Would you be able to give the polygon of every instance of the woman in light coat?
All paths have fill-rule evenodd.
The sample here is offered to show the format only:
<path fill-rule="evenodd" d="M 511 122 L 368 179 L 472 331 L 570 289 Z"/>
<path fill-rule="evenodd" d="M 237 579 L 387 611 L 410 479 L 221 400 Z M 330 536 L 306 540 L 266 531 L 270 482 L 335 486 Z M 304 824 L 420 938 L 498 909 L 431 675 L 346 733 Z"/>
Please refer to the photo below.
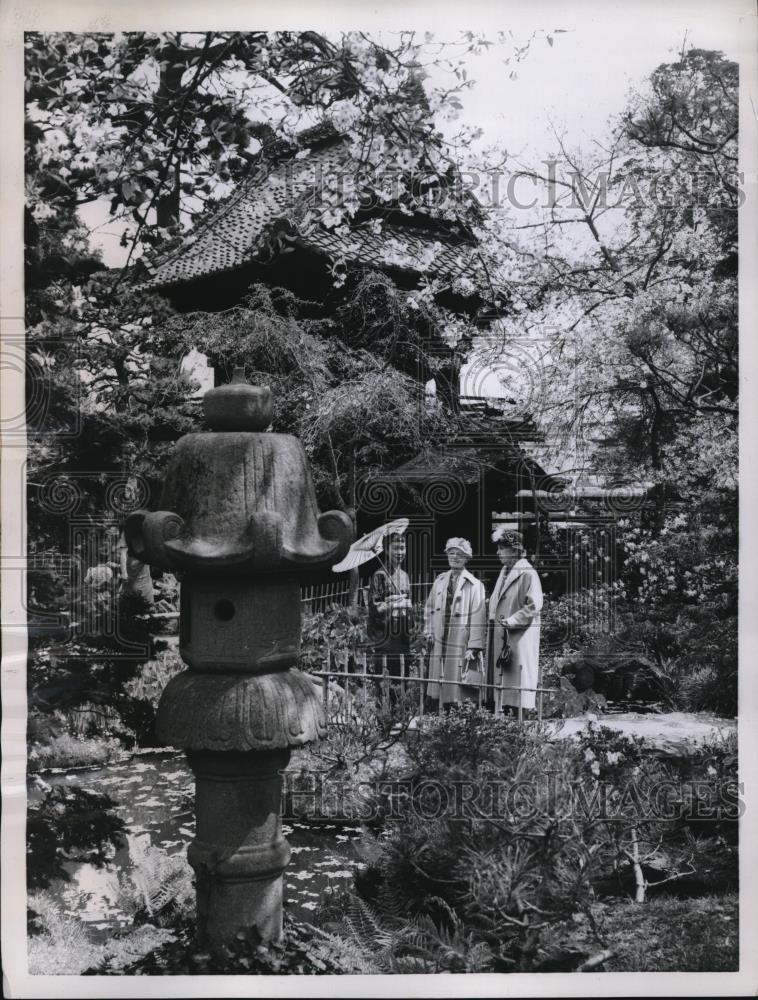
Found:
<path fill-rule="evenodd" d="M 487 658 L 487 682 L 495 685 L 495 714 L 500 715 L 504 709 L 534 709 L 539 676 L 540 616 L 543 603 L 543 594 L 538 574 L 527 560 L 520 533 L 500 527 L 493 534 L 502 568 L 489 599 Z M 511 650 L 510 660 L 505 670 L 497 669 L 497 661 L 504 645 L 504 626 L 508 633 L 508 640 Z M 511 689 L 500 691 L 500 685 Z"/>
<path fill-rule="evenodd" d="M 424 632 L 430 649 L 427 691 L 427 697 L 447 705 L 467 700 L 478 700 L 479 692 L 476 686 L 462 688 L 460 683 L 465 671 L 472 670 L 472 680 L 486 641 L 486 598 L 483 584 L 464 568 L 472 553 L 471 544 L 465 539 L 452 537 L 445 546 L 450 568 L 435 579 L 426 603 Z M 479 672 L 479 684 L 483 678 Z"/>

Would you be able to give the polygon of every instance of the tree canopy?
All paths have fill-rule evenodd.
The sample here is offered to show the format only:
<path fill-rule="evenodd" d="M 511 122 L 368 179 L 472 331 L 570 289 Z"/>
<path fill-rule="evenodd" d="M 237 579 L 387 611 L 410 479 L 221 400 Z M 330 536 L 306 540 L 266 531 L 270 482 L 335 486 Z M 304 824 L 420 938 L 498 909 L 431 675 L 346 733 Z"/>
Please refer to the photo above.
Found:
<path fill-rule="evenodd" d="M 565 137 L 556 134 L 558 171 L 551 175 L 534 171 L 551 196 L 542 221 L 521 234 L 521 254 L 534 266 L 525 284 L 526 328 L 554 330 L 556 372 L 564 372 L 543 403 L 547 420 L 570 414 L 580 435 L 601 428 L 601 436 L 625 443 L 625 462 L 633 461 L 643 478 L 667 476 L 683 485 L 692 477 L 733 486 L 736 467 L 737 365 L 737 210 L 742 199 L 737 172 L 737 67 L 718 53 L 690 50 L 676 63 L 659 66 L 618 117 L 611 144 L 592 159 L 574 149 Z M 698 438 L 702 455 L 689 454 L 682 465 L 686 442 Z M 718 457 L 703 442 L 722 437 Z"/>
<path fill-rule="evenodd" d="M 99 198 L 109 197 L 111 212 L 129 216 L 133 224 L 124 239 L 135 248 L 165 240 L 177 226 L 181 212 L 200 216 L 205 204 L 223 196 L 244 173 L 259 148 L 271 149 L 306 125 L 328 120 L 349 138 L 355 169 L 349 191 L 344 177 L 321 208 L 332 226 L 356 210 L 358 184 L 385 199 L 395 192 L 410 205 L 419 191 L 413 189 L 418 177 L 443 178 L 453 164 L 435 122 L 436 116 L 457 113 L 460 91 L 471 85 L 462 63 L 481 44 L 471 33 L 455 45 L 435 44 L 410 32 L 393 33 L 384 41 L 359 32 L 344 33 L 332 39 L 313 31 L 289 32 L 128 33 L 119 35 L 63 33 L 27 36 L 26 84 L 29 113 L 28 135 L 32 192 L 51 209 L 57 204 L 80 204 Z M 433 64 L 438 71 L 434 83 L 426 69 Z"/>

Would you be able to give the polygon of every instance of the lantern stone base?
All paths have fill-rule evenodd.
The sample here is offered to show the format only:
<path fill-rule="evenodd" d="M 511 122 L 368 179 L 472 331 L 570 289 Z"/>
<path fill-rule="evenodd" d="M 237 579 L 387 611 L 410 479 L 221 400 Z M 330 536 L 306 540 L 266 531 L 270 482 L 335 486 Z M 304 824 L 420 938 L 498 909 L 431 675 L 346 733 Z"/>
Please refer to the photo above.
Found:
<path fill-rule="evenodd" d="M 290 750 L 239 752 L 188 751 L 187 757 L 196 779 L 196 838 L 189 847 L 188 858 L 197 879 L 198 940 L 201 945 L 216 945 L 233 940 L 238 932 L 256 928 L 262 939 L 275 940 L 282 936 L 283 871 L 289 861 L 290 849 L 281 830 L 281 806 L 282 772 L 289 762 Z"/>
<path fill-rule="evenodd" d="M 321 700 L 312 678 L 296 669 L 256 674 L 212 674 L 189 670 L 175 676 L 165 688 L 157 713 L 158 735 L 164 743 L 184 749 L 196 780 L 196 838 L 188 849 L 188 860 L 196 872 L 198 941 L 207 946 L 232 941 L 238 932 L 256 928 L 263 939 L 276 940 L 282 935 L 282 874 L 291 854 L 281 828 L 282 773 L 289 762 L 291 748 L 319 739 L 326 730 Z"/>

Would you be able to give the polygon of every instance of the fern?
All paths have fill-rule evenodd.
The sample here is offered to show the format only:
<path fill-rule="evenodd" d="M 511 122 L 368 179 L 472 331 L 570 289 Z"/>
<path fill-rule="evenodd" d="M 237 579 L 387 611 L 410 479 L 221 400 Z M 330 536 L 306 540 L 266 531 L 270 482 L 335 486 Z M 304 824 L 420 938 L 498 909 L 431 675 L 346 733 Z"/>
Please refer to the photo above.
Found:
<path fill-rule="evenodd" d="M 352 893 L 349 897 L 348 912 L 345 921 L 353 930 L 359 940 L 368 948 L 385 948 L 391 945 L 393 938 L 392 932 L 387 928 L 382 926 L 381 919 L 369 904 Z"/>
<path fill-rule="evenodd" d="M 450 927 L 446 928 L 437 924 L 429 915 L 425 914 L 412 918 L 403 936 L 404 947 L 415 949 L 419 953 L 416 957 L 422 959 L 427 965 L 434 964 L 437 971 L 481 972 L 491 967 L 492 953 L 488 945 L 483 942 L 476 942 L 472 933 L 465 934 L 462 920 L 443 899 L 437 897 L 432 900 L 450 916 Z"/>
<path fill-rule="evenodd" d="M 427 913 L 409 919 L 399 918 L 381 911 L 353 894 L 347 897 L 344 916 L 328 932 L 313 928 L 324 958 L 333 961 L 337 958 L 350 972 L 367 974 L 384 973 L 412 973 L 484 971 L 491 967 L 492 956 L 487 944 L 475 942 L 471 934 L 465 934 L 461 920 L 443 899 L 437 898 L 436 902 L 449 917 L 451 925 L 449 929 L 439 927 Z"/>
<path fill-rule="evenodd" d="M 193 894 L 191 872 L 183 855 L 170 855 L 163 849 L 153 845 L 149 834 L 128 834 L 127 839 L 131 868 L 127 876 L 120 880 L 120 903 L 126 911 L 135 913 L 135 918 L 143 910 L 153 921 L 190 906 Z"/>
<path fill-rule="evenodd" d="M 364 944 L 349 933 L 329 932 L 313 927 L 314 936 L 310 943 L 312 954 L 329 965 L 336 965 L 342 969 L 345 974 L 377 974 L 383 971 L 376 962 L 371 949 L 366 948 Z"/>

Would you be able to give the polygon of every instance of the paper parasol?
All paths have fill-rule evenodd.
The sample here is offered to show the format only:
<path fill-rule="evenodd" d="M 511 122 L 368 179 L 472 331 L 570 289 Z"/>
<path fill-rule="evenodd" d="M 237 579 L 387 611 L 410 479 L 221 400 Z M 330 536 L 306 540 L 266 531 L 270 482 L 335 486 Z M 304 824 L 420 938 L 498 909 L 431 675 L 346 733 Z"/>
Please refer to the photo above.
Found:
<path fill-rule="evenodd" d="M 340 573 L 355 568 L 377 556 L 382 550 L 383 539 L 390 534 L 403 534 L 409 526 L 409 519 L 402 516 L 368 533 L 353 543 L 342 561 L 332 567 L 333 572 Z"/>

